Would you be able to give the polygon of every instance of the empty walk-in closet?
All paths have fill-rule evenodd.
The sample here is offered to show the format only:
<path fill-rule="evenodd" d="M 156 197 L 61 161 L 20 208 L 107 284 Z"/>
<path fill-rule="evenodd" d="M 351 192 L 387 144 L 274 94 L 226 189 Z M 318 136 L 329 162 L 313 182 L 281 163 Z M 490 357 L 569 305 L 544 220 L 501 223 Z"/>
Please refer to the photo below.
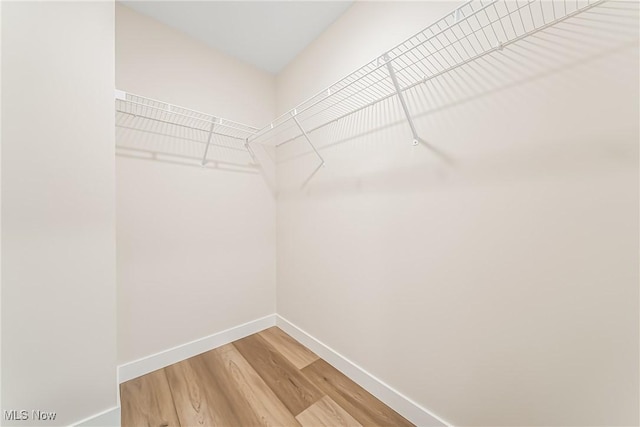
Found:
<path fill-rule="evenodd" d="M 0 424 L 10 426 L 520 426 L 631 426 L 639 424 L 639 279 L 640 2 L 617 0 L 311 1 L 1 1 L 1 210 L 1 319 Z"/>

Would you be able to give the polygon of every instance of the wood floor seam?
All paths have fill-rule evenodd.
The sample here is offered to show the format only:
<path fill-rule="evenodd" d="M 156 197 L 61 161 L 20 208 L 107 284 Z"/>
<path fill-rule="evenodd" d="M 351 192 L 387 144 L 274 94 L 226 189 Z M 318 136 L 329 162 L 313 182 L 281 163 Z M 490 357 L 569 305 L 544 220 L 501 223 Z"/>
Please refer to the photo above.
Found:
<path fill-rule="evenodd" d="M 273 327 L 121 384 L 121 426 L 126 427 L 148 426 L 153 427 L 336 427 L 408 427 L 414 425 L 362 388 L 324 360 L 277 327 Z"/>
<path fill-rule="evenodd" d="M 178 413 L 175 407 L 175 401 L 173 396 L 173 392 L 170 385 L 166 370 L 164 368 L 160 370 L 162 371 L 167 383 L 170 396 L 171 396 L 171 400 L 173 404 L 173 409 L 179 422 L 182 424 Z M 159 427 L 168 427 L 163 425 L 162 425 Z"/>

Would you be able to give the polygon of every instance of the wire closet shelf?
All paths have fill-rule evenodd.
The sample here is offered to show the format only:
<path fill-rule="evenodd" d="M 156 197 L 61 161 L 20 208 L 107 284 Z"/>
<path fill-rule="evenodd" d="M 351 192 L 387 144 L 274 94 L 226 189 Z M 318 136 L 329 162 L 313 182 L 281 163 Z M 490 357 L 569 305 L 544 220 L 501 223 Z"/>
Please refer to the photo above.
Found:
<path fill-rule="evenodd" d="M 408 90 L 484 56 L 503 49 L 513 43 L 601 4 L 608 0 L 470 0 L 426 28 L 279 117 L 253 135 L 247 141 L 279 146 L 303 136 L 314 150 L 323 165 L 324 161 L 313 145 L 308 134 L 325 126 L 391 97 L 398 96 L 412 134 L 414 145 L 420 141 L 405 101 L 403 93 Z"/>
<path fill-rule="evenodd" d="M 205 144 L 202 161 L 203 166 L 206 162 L 207 153 L 215 135 L 237 141 L 243 145 L 245 149 L 249 151 L 247 144 L 248 138 L 254 135 L 259 129 L 241 123 L 160 101 L 121 91 L 116 89 L 115 96 L 116 103 L 115 107 L 116 113 L 124 117 L 148 120 L 176 128 L 191 130 L 193 135 L 199 136 L 197 141 Z"/>

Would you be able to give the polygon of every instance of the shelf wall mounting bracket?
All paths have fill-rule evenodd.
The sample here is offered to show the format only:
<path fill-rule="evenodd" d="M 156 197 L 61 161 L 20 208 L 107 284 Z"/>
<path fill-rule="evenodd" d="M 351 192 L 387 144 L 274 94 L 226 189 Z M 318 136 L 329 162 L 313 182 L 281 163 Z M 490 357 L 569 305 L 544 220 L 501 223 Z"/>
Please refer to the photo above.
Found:
<path fill-rule="evenodd" d="M 325 163 L 324 159 L 318 151 L 314 144 L 312 142 L 307 133 L 301 125 L 296 116 L 296 110 L 292 111 L 292 117 L 297 126 L 306 140 L 313 150 L 315 154 L 319 159 L 321 164 L 317 167 L 319 168 L 325 165 Z"/>
<path fill-rule="evenodd" d="M 412 144 L 417 146 L 420 140 L 414 125 L 413 120 L 409 112 L 404 96 L 400 87 L 392 64 L 390 58 L 388 54 L 384 54 L 381 59 L 385 64 L 387 68 L 389 75 L 394 87 L 400 102 L 406 118 L 411 130 L 413 138 Z"/>
<path fill-rule="evenodd" d="M 306 140 L 308 144 L 309 144 L 320 161 L 318 165 L 308 177 L 306 178 L 301 187 L 301 189 L 304 189 L 310 181 L 316 174 L 325 164 L 324 158 L 321 155 L 300 123 L 297 119 L 296 114 L 297 116 L 297 112 L 295 109 L 291 112 L 292 118 Z"/>
<path fill-rule="evenodd" d="M 126 92 L 116 89 L 115 90 L 115 98 L 116 100 L 127 101 L 127 99 Z"/>
<path fill-rule="evenodd" d="M 252 159 L 253 162 L 257 164 L 259 162 L 258 161 L 252 148 L 251 148 L 249 139 L 248 136 L 245 140 L 244 146 L 247 151 Z"/>
<path fill-rule="evenodd" d="M 215 122 L 215 118 L 212 118 L 210 126 L 209 133 L 205 149 L 201 163 L 202 166 L 205 166 L 207 161 L 206 159 L 207 157 L 209 147 L 212 139 Z"/>

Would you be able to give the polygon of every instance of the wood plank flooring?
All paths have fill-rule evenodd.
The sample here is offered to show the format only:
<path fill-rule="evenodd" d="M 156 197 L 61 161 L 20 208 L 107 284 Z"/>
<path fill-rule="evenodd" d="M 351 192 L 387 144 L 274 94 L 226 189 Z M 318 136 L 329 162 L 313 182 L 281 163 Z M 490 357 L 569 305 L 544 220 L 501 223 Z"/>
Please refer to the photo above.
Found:
<path fill-rule="evenodd" d="M 356 427 L 366 426 L 393 427 L 414 426 L 412 424 L 277 327 L 273 327 L 264 331 L 121 384 L 122 427 L 222 426 L 227 427 L 294 427 L 337 427 L 341 426 Z"/>

